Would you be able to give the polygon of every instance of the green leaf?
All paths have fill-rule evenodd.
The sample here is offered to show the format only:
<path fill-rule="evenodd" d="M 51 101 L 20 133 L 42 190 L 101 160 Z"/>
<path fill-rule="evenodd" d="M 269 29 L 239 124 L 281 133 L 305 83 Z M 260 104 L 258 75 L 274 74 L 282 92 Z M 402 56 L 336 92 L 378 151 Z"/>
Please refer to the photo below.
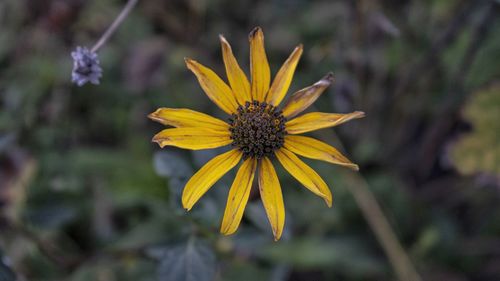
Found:
<path fill-rule="evenodd" d="M 183 157 L 178 153 L 171 151 L 160 151 L 154 154 L 154 165 L 156 173 L 161 176 L 169 178 L 175 177 L 178 178 L 188 178 L 192 175 L 193 171 L 191 167 L 184 157 Z"/>
<path fill-rule="evenodd" d="M 150 281 L 154 280 L 154 262 L 134 256 L 130 256 L 123 260 L 100 259 L 81 265 L 71 274 L 71 278 L 67 280 L 75 281 L 102 280 L 138 281 Z"/>
<path fill-rule="evenodd" d="M 142 248 L 155 243 L 163 242 L 168 237 L 165 235 L 166 231 L 165 226 L 159 219 L 151 219 L 151 220 L 136 226 L 110 246 L 113 249 L 119 249 L 121 250 Z M 171 233 L 169 236 L 173 236 Z"/>
<path fill-rule="evenodd" d="M 245 262 L 238 259 L 234 259 L 233 261 L 224 266 L 224 270 L 221 275 L 221 280 L 224 281 L 247 280 L 271 280 L 271 275 L 269 271 L 266 267 L 259 266 L 255 263 Z"/>
<path fill-rule="evenodd" d="M 170 151 L 161 151 L 156 153 L 155 154 L 153 160 L 155 170 L 158 175 L 164 177 L 168 178 L 168 182 L 172 195 L 172 199 L 176 202 L 180 202 L 182 191 L 186 183 L 193 173 L 193 170 L 187 160 L 178 153 Z"/>
<path fill-rule="evenodd" d="M 451 157 L 455 165 L 460 172 L 467 175 L 483 172 L 493 174 L 500 174 L 500 122 L 498 122 L 500 117 L 500 84 L 498 83 L 474 94 L 473 98 L 467 105 L 464 112 L 464 117 L 470 122 L 473 127 L 473 131 L 463 136 L 453 147 Z"/>
<path fill-rule="evenodd" d="M 55 229 L 60 227 L 76 218 L 78 214 L 78 210 L 76 206 L 72 206 L 68 204 L 58 203 L 51 202 L 50 204 L 46 204 L 41 206 L 31 206 L 26 209 L 25 215 L 29 222 L 39 227 L 50 229 Z"/>
<path fill-rule="evenodd" d="M 203 243 L 194 239 L 190 239 L 185 245 L 177 245 L 165 251 L 158 269 L 158 276 L 160 281 L 210 281 L 214 278 L 216 267 L 216 260 L 212 249 Z"/>
<path fill-rule="evenodd" d="M 352 238 L 344 238 L 320 239 L 311 237 L 307 239 L 295 239 L 288 242 L 275 243 L 260 250 L 260 256 L 275 262 L 285 263 L 303 269 L 311 269 L 320 267 L 332 269 L 335 271 L 354 276 L 361 274 L 368 276 L 372 274 L 379 274 L 383 267 L 378 260 L 367 251 L 359 240 Z"/>

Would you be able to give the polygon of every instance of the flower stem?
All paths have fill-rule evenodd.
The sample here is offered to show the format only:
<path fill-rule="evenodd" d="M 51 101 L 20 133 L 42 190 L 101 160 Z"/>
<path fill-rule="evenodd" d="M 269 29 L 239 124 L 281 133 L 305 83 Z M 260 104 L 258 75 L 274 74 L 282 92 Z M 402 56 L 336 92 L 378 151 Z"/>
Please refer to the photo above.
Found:
<path fill-rule="evenodd" d="M 121 24 L 128 15 L 135 5 L 137 4 L 138 0 L 129 0 L 122 10 L 118 16 L 109 27 L 96 44 L 92 47 L 91 52 L 97 52 L 107 41 Z"/>
<path fill-rule="evenodd" d="M 405 281 L 423 281 L 416 269 L 407 253 L 399 241 L 387 218 L 384 214 L 381 207 L 372 191 L 368 183 L 361 173 L 347 171 L 350 183 L 346 185 L 348 190 L 353 196 L 364 217 L 384 251 L 396 275 L 398 280 Z M 338 140 L 336 145 L 342 149 L 343 146 L 339 139 L 333 131 L 328 130 L 323 133 L 324 139 L 334 139 Z"/>
<path fill-rule="evenodd" d="M 354 184 L 347 184 L 348 189 L 352 194 L 357 204 L 361 210 L 365 218 L 385 252 L 399 280 L 418 281 L 422 280 L 404 249 L 400 243 L 387 218 L 384 214 L 374 195 L 371 191 L 367 182 L 361 175 L 350 172 L 350 176 Z"/>

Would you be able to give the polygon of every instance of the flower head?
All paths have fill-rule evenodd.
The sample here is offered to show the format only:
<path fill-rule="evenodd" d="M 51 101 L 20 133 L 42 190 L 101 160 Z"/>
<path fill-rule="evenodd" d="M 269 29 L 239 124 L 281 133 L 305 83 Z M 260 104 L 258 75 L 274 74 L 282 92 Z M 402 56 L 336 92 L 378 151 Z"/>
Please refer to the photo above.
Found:
<path fill-rule="evenodd" d="M 333 147 L 316 139 L 297 135 L 304 133 L 341 124 L 352 119 L 363 117 L 364 113 L 358 111 L 346 114 L 315 112 L 307 113 L 296 117 L 314 102 L 333 81 L 333 74 L 328 74 L 316 83 L 293 94 L 281 109 L 279 107 L 287 92 L 302 51 L 302 45 L 297 46 L 278 72 L 272 84 L 269 66 L 264 48 L 264 36 L 262 30 L 257 27 L 249 34 L 250 50 L 251 82 L 247 77 L 238 64 L 226 39 L 220 35 L 223 57 L 229 85 L 210 69 L 191 59 L 186 59 L 187 67 L 194 73 L 207 96 L 221 109 L 230 115 L 229 123 L 205 114 L 187 109 L 160 108 L 149 115 L 151 119 L 175 128 L 166 129 L 152 137 L 161 147 L 172 146 L 193 150 L 214 148 L 229 145 L 233 146 L 231 150 L 215 157 L 203 166 L 188 182 L 183 190 L 182 205 L 188 210 L 225 174 L 242 161 L 230 190 L 220 232 L 227 235 L 236 232 L 241 220 L 255 177 L 257 180 L 261 198 L 270 222 L 275 240 L 281 237 L 285 219 L 285 209 L 280 184 L 271 160 L 276 158 L 287 171 L 305 187 L 325 200 L 328 206 L 332 206 L 332 195 L 327 185 L 315 171 L 300 159 L 297 155 L 341 165 L 357 170 L 358 166 L 354 164 Z"/>
<path fill-rule="evenodd" d="M 74 62 L 72 74 L 72 82 L 76 83 L 78 86 L 82 86 L 88 82 L 95 84 L 99 84 L 99 80 L 102 76 L 102 71 L 98 57 L 96 53 L 89 50 L 85 47 L 77 47 L 76 50 L 71 53 Z"/>

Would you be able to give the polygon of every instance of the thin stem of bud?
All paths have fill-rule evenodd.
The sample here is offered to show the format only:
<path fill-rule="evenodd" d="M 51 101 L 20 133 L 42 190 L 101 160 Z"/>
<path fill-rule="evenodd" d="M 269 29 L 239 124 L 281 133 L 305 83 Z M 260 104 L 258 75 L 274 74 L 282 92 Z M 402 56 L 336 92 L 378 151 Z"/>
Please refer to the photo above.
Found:
<path fill-rule="evenodd" d="M 137 4 L 138 0 L 129 0 L 122 10 L 118 16 L 109 27 L 96 44 L 92 47 L 91 52 L 97 52 L 107 41 L 121 24 L 128 15 L 133 8 Z"/>

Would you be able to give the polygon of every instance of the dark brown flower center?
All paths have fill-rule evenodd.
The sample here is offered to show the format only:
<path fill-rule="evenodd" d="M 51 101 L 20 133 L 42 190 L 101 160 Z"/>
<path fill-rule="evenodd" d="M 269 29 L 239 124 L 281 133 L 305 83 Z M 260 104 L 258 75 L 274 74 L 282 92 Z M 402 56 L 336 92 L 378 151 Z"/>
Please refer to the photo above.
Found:
<path fill-rule="evenodd" d="M 282 147 L 284 143 L 284 137 L 286 134 L 285 125 L 286 119 L 283 115 L 281 110 L 265 102 L 251 101 L 253 102 L 246 102 L 244 107 L 240 105 L 237 112 L 229 119 L 231 138 L 233 141 L 232 145 L 240 149 L 243 153 L 243 158 L 254 157 L 259 159 L 265 156 L 272 156 L 274 151 Z"/>

